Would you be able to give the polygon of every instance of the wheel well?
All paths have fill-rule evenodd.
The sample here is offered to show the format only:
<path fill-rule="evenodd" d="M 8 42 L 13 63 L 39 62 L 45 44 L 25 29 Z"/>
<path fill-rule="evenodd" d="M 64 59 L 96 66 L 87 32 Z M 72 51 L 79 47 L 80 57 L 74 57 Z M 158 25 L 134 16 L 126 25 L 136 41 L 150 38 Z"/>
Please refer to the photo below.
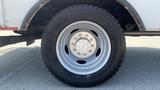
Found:
<path fill-rule="evenodd" d="M 97 6 L 102 8 L 108 11 L 109 12 L 117 19 L 124 31 L 124 32 L 131 31 L 137 31 L 141 30 L 139 29 L 137 24 L 135 20 L 129 12 L 119 3 L 115 0 L 50 0 L 50 2 L 45 6 L 38 11 L 38 12 L 33 18 L 30 23 L 29 28 L 29 29 L 34 30 L 36 30 L 31 28 L 38 28 L 36 27 L 44 28 L 48 23 L 53 16 L 60 11 L 61 11 L 61 10 L 73 5 L 86 4 Z M 42 31 L 40 28 L 41 32 L 43 32 L 43 28 Z"/>

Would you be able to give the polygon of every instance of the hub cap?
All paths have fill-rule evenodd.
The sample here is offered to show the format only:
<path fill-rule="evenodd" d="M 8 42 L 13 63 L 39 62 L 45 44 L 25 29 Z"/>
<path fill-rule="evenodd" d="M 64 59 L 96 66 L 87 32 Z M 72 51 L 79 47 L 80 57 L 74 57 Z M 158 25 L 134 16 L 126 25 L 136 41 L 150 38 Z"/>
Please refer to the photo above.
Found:
<path fill-rule="evenodd" d="M 75 22 L 69 25 L 65 28 L 63 29 L 58 38 L 56 45 L 56 52 L 59 60 L 62 66 L 67 70 L 72 73 L 80 75 L 87 75 L 92 74 L 97 72 L 105 66 L 109 59 L 111 51 L 111 44 L 110 39 L 108 35 L 102 27 L 95 23 L 88 21 L 77 21 L 79 22 Z"/>
<path fill-rule="evenodd" d="M 96 40 L 93 35 L 87 32 L 83 32 L 85 31 L 81 32 L 78 32 L 76 33 L 71 37 L 69 46 L 72 53 L 74 55 L 79 58 L 87 58 L 94 54 L 95 50 L 96 50 L 96 46 L 97 46 Z"/>

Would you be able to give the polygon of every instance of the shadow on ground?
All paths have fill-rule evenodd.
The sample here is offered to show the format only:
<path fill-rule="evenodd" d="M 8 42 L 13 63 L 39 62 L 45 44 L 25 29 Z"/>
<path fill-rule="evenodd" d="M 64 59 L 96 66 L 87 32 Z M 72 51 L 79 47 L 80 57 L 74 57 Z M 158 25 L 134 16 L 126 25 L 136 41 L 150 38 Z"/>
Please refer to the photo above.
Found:
<path fill-rule="evenodd" d="M 69 89 L 67 90 L 76 89 L 78 88 L 73 88 L 63 84 L 56 79 L 50 74 L 45 66 L 41 57 L 40 47 L 36 47 L 34 48 L 21 48 L 13 50 L 4 54 L 0 56 L 0 90 L 11 90 L 9 89 L 16 90 L 53 90 L 57 89 L 64 90 Z M 133 89 L 138 90 L 144 90 L 142 89 L 149 90 L 153 89 L 151 90 L 159 89 L 160 87 L 160 49 L 151 48 L 137 47 L 128 47 L 126 52 L 126 56 L 122 65 L 122 66 L 118 72 L 112 79 L 100 86 L 92 88 L 92 89 L 111 90 L 129 90 Z"/>

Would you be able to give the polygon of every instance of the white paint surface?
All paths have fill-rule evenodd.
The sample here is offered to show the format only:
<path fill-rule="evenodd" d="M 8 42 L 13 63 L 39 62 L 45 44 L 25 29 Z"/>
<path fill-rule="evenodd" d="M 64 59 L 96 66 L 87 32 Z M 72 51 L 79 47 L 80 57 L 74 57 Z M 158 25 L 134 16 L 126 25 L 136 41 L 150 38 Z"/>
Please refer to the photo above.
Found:
<path fill-rule="evenodd" d="M 2 21 L 4 20 L 4 24 L 8 26 L 12 26 L 21 28 L 19 27 L 21 26 L 23 21 L 27 14 L 35 4 L 39 1 L 41 0 L 1 0 L 0 3 L 0 5 L 2 1 L 3 3 L 3 13 L 4 17 L 2 20 L 2 10 L 0 6 L 0 26 L 3 22 Z M 154 31 L 160 31 L 160 0 L 127 0 L 135 9 L 141 18 L 144 23 L 146 29 L 149 31 L 149 30 Z"/>
<path fill-rule="evenodd" d="M 31 9 L 39 0 L 2 0 L 3 2 L 3 9 L 4 21 L 5 25 L 6 25 L 10 27 L 19 27 L 19 29 L 23 21 L 27 14 Z"/>
<path fill-rule="evenodd" d="M 156 30 L 160 31 L 160 0 L 127 0 L 136 10 L 138 14 L 139 14 L 141 18 L 144 23 L 145 26 L 147 30 L 155 31 Z"/>
<path fill-rule="evenodd" d="M 3 21 L 2 8 L 2 1 L 0 0 L 0 25 L 3 25 Z"/>

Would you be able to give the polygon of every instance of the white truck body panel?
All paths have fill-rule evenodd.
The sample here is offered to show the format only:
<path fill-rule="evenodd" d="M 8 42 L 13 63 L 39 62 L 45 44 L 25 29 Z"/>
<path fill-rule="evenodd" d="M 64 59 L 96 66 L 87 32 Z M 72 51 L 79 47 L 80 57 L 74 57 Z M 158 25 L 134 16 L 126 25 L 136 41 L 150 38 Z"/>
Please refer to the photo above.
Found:
<path fill-rule="evenodd" d="M 146 31 L 160 31 L 160 0 L 127 0 L 135 9 L 139 15 L 142 20 L 144 24 L 146 29 L 148 30 Z"/>
<path fill-rule="evenodd" d="M 3 20 L 2 7 L 2 0 L 0 0 L 0 25 L 3 25 Z"/>
<path fill-rule="evenodd" d="M 9 27 L 18 27 L 19 30 L 25 18 L 28 13 L 35 5 L 35 4 L 39 2 L 41 0 L 0 0 L 0 25 L 5 25 Z M 146 31 L 160 31 L 160 9 L 160 0 L 127 0 L 133 7 L 137 12 L 142 20 L 146 29 Z"/>
<path fill-rule="evenodd" d="M 19 30 L 21 26 L 23 21 L 25 18 L 27 14 L 32 8 L 39 0 L 1 0 L 2 4 L 2 7 L 1 7 L 3 11 L 2 12 L 1 14 L 3 14 L 3 24 L 9 27 L 18 27 Z"/>

